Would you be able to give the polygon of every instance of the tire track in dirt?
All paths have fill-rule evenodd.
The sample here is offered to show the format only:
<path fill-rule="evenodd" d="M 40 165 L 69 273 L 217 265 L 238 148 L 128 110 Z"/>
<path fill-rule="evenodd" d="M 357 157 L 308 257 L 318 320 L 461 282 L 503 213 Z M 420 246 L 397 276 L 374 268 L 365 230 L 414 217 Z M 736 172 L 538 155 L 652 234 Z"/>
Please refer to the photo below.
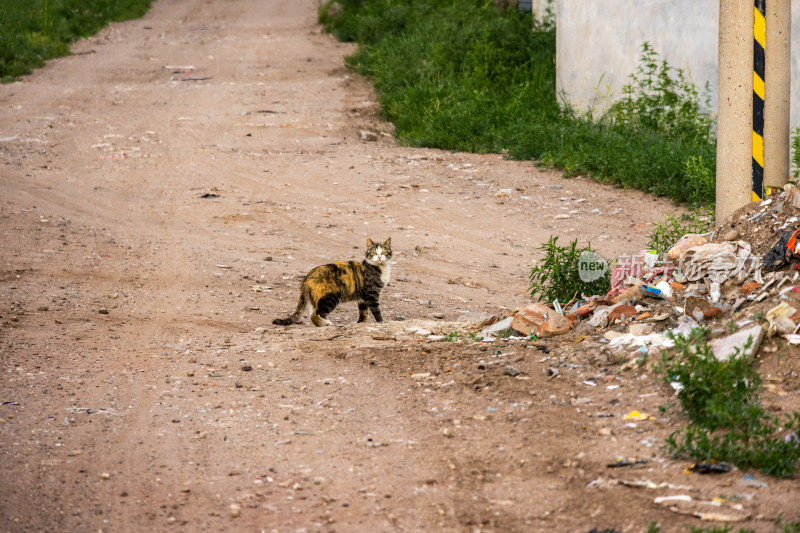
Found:
<path fill-rule="evenodd" d="M 583 488 L 604 471 L 603 460 L 617 453 L 650 453 L 623 429 L 597 436 L 606 419 L 586 417 L 643 401 L 641 408 L 657 409 L 650 381 L 624 387 L 621 400 L 608 391 L 579 393 L 580 372 L 602 373 L 564 351 L 551 355 L 512 342 L 494 347 L 426 342 L 405 330 L 416 323 L 447 333 L 465 325 L 455 320 L 465 313 L 497 313 L 527 304 L 527 276 L 539 247 L 552 234 L 591 243 L 609 257 L 644 246 L 651 224 L 673 207 L 668 201 L 604 186 L 489 155 L 411 149 L 396 144 L 376 114 L 376 99 L 368 83 L 342 68 L 343 57 L 354 49 L 320 33 L 313 2 L 158 0 L 143 19 L 115 25 L 73 47 L 84 54 L 56 60 L 20 82 L 0 87 L 0 139 L 1 164 L 0 367 L 0 467 L 9 483 L 0 484 L 0 530 L 69 530 L 464 531 L 553 531 L 641 525 L 641 519 L 625 516 L 618 495 Z M 294 306 L 300 277 L 316 264 L 361 256 L 365 238 L 384 239 L 390 235 L 396 251 L 393 277 L 381 300 L 388 323 L 355 325 L 356 308 L 342 305 L 330 318 L 344 326 L 317 330 L 307 325 L 283 329 L 269 324 Z M 630 499 L 667 524 L 671 515 L 637 494 Z M 506 359 L 523 373 L 516 379 L 502 373 Z M 359 141 L 358 130 L 377 131 L 377 142 Z M 547 366 L 561 364 L 563 378 L 548 379 Z"/>

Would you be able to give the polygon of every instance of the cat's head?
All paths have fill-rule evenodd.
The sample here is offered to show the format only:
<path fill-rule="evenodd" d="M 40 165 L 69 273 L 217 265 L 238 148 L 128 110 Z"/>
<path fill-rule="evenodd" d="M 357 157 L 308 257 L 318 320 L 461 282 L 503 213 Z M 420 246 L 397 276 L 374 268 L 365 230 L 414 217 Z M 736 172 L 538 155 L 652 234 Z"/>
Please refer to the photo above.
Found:
<path fill-rule="evenodd" d="M 367 237 L 366 261 L 371 264 L 380 266 L 388 263 L 392 257 L 391 242 L 391 237 L 382 243 L 376 243 Z"/>

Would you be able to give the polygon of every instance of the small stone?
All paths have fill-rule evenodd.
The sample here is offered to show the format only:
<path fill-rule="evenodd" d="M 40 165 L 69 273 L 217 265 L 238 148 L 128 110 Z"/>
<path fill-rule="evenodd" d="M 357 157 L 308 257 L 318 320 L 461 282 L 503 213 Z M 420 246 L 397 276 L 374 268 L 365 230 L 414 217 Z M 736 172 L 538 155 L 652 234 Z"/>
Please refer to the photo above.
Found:
<path fill-rule="evenodd" d="M 709 242 L 709 237 L 705 235 L 695 234 L 686 234 L 680 238 L 676 244 L 668 251 L 667 258 L 671 261 L 676 261 L 684 259 L 687 251 L 691 248 L 705 244 Z"/>
<path fill-rule="evenodd" d="M 504 374 L 509 376 L 514 377 L 518 376 L 521 372 L 512 366 L 510 365 L 506 365 L 503 370 Z"/>
<path fill-rule="evenodd" d="M 721 236 L 721 241 L 735 241 L 739 239 L 739 233 L 736 229 L 732 229 Z"/>
<path fill-rule="evenodd" d="M 393 318 L 395 319 L 393 320 L 398 321 L 406 321 L 407 319 L 405 316 L 399 315 Z"/>
<path fill-rule="evenodd" d="M 247 372 L 252 371 L 252 366 L 248 364 L 249 365 L 243 365 L 241 368 L 241 370 Z"/>
<path fill-rule="evenodd" d="M 363 130 L 359 130 L 358 135 L 359 133 L 359 138 L 364 141 L 377 141 L 377 136 L 378 135 L 373 132 L 371 132 Z"/>
<path fill-rule="evenodd" d="M 723 313 L 723 310 L 719 307 L 714 306 L 707 309 L 703 312 L 703 317 L 705 320 L 709 320 L 720 317 Z"/>
<path fill-rule="evenodd" d="M 636 323 L 631 325 L 628 330 L 630 334 L 637 336 L 642 336 L 651 334 L 653 331 L 653 326 L 649 324 Z"/>
<path fill-rule="evenodd" d="M 230 518 L 239 518 L 241 514 L 241 507 L 239 504 L 233 503 L 234 504 L 230 504 L 229 510 L 229 514 Z"/>
<path fill-rule="evenodd" d="M 109 314 L 109 310 L 107 308 L 103 307 L 102 307 L 98 309 L 98 313 L 101 314 L 107 315 Z"/>
<path fill-rule="evenodd" d="M 100 474 L 100 476 L 102 480 L 109 480 L 111 477 L 110 473 L 106 472 Z"/>

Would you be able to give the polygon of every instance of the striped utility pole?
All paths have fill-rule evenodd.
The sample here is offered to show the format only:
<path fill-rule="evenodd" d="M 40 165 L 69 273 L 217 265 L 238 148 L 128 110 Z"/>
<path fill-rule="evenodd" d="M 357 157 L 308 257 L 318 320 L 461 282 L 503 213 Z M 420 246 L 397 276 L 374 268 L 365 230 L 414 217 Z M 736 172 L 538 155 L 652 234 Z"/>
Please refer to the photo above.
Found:
<path fill-rule="evenodd" d="M 721 224 L 740 207 L 764 197 L 765 191 L 786 182 L 789 171 L 789 89 L 790 75 L 789 54 L 791 7 L 790 0 L 720 0 L 719 25 L 719 44 L 717 150 L 716 223 Z"/>
<path fill-rule="evenodd" d="M 766 27 L 765 12 L 765 6 L 766 0 L 755 0 L 754 18 L 753 71 L 752 120 L 752 201 L 757 201 L 764 197 L 764 120 L 765 98 L 765 56 Z"/>

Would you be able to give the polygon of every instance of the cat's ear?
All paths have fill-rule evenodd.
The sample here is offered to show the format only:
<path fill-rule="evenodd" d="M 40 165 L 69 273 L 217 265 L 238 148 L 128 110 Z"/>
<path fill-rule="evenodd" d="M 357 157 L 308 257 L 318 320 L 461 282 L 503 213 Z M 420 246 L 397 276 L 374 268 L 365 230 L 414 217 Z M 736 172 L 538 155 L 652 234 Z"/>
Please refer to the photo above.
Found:
<path fill-rule="evenodd" d="M 366 241 L 366 245 L 368 248 L 373 246 L 374 244 L 374 242 L 369 238 L 367 238 Z"/>
<path fill-rule="evenodd" d="M 389 247 L 391 244 L 391 237 L 390 237 L 382 244 L 385 246 Z"/>

